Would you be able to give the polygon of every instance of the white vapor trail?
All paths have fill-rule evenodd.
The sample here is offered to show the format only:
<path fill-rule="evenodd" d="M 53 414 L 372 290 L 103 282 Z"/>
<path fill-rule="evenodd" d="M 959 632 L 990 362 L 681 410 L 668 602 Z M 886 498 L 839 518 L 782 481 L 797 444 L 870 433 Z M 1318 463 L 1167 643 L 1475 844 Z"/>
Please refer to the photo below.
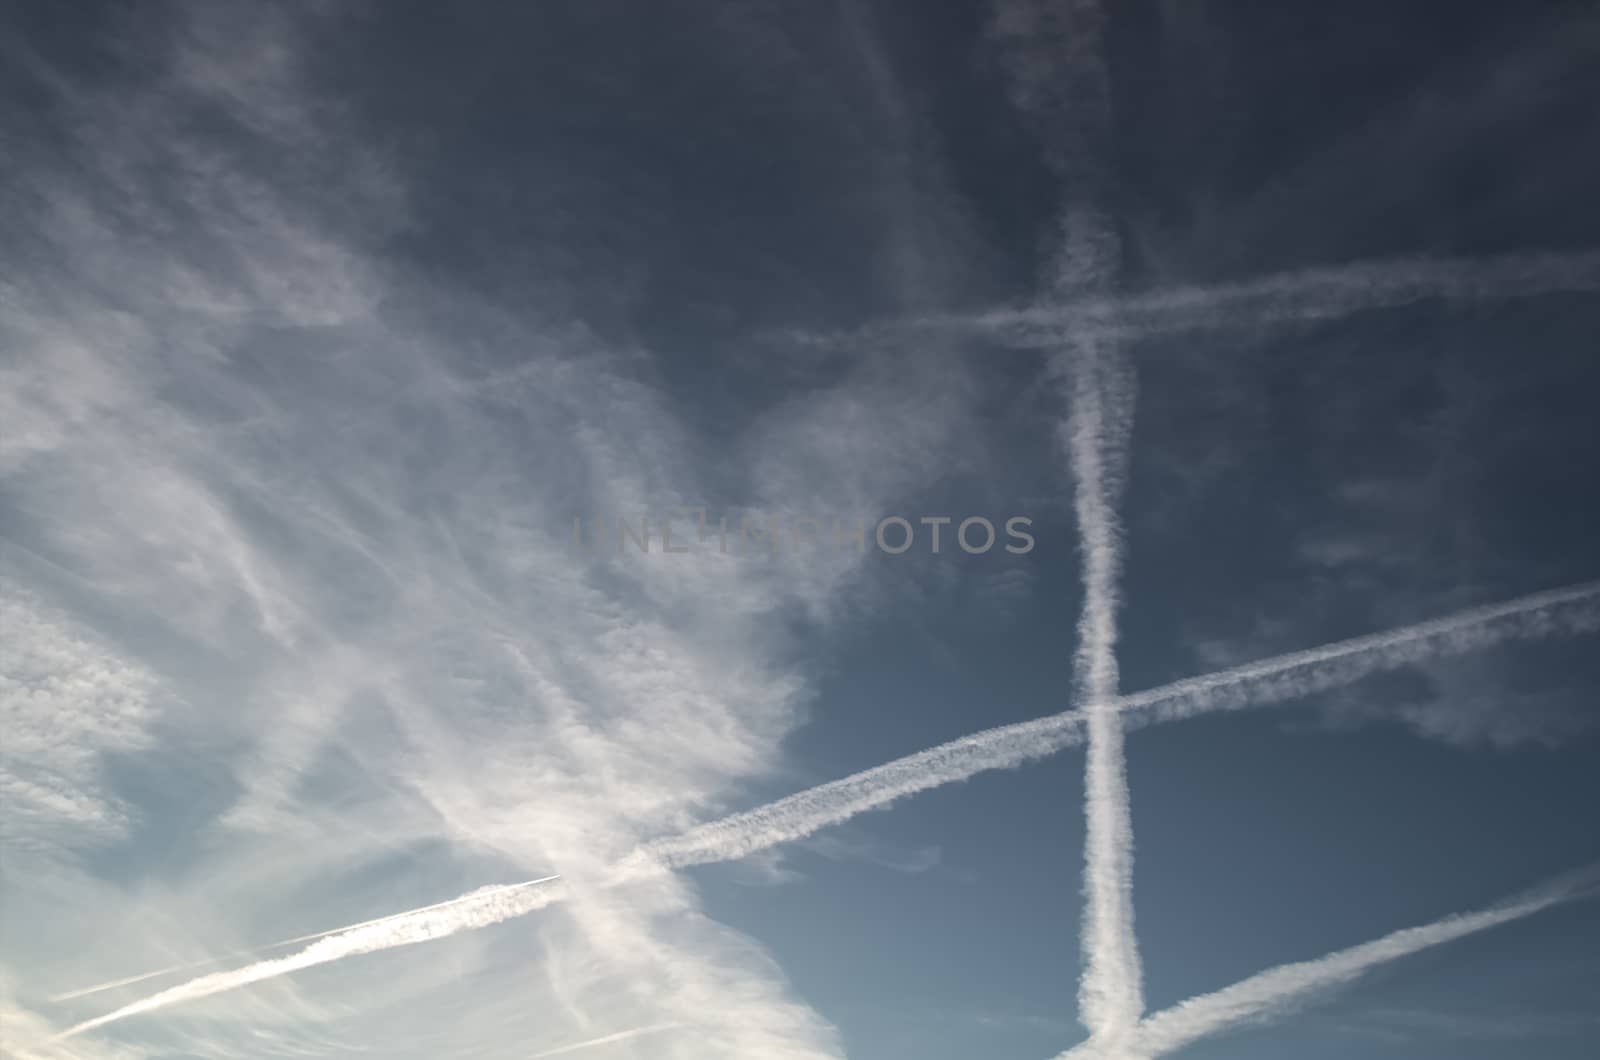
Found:
<path fill-rule="evenodd" d="M 1082 942 L 1085 965 L 1079 988 L 1080 1018 L 1095 1041 L 1123 1041 L 1143 1013 L 1142 974 L 1133 923 L 1132 892 L 1133 835 L 1125 757 L 1123 721 L 1118 701 L 1118 666 L 1115 653 L 1121 548 L 1115 505 L 1131 414 L 1131 387 L 1124 382 L 1116 350 L 1082 346 L 1071 391 L 1071 418 L 1066 443 L 1075 482 L 1075 509 L 1081 540 L 1084 592 L 1075 664 L 1078 702 L 1086 721 L 1085 812 L 1085 909 Z"/>
<path fill-rule="evenodd" d="M 1310 994 L 1346 984 L 1377 966 L 1436 946 L 1538 913 L 1567 902 L 1594 897 L 1600 882 L 1600 862 L 1559 876 L 1481 910 L 1449 916 L 1426 925 L 1399 930 L 1384 936 L 1316 959 L 1278 966 L 1222 989 L 1184 1001 L 1141 1021 L 1131 1043 L 1142 1055 L 1152 1057 L 1168 1054 L 1200 1039 L 1249 1021 L 1260 1021 L 1280 1014 Z M 1092 1039 L 1062 1055 L 1082 1059 L 1108 1056 Z"/>
<path fill-rule="evenodd" d="M 1528 595 L 1377 634 L 1366 635 L 1178 681 L 1122 698 L 1122 709 L 1130 714 L 1129 723 L 1140 726 L 1301 697 L 1346 685 L 1368 675 L 1443 656 L 1462 655 L 1507 641 L 1600 631 L 1600 581 L 1590 581 Z"/>
<path fill-rule="evenodd" d="M 1118 699 L 1129 728 L 1290 700 L 1354 682 L 1364 676 L 1421 661 L 1488 648 L 1499 643 L 1600 630 L 1600 580 L 1545 591 L 1384 632 L 1350 639 L 1179 681 Z M 984 772 L 1019 767 L 1083 742 L 1086 718 L 1081 710 L 1071 710 L 1033 720 L 984 730 L 646 844 L 621 861 L 607 882 L 614 884 L 673 869 L 734 860 L 809 835 L 917 793 L 965 780 Z M 458 899 L 325 933 L 325 943 L 347 938 L 346 932 L 390 932 L 404 945 L 502 921 L 560 900 L 560 890 L 545 887 L 526 908 L 501 896 L 509 890 L 533 890 L 544 880 L 474 891 Z M 364 945 L 302 965 L 299 954 L 195 980 L 70 1030 L 70 1035 L 154 1008 L 227 990 L 343 957 L 388 948 Z M 417 920 L 427 920 L 430 932 L 416 938 L 403 937 Z M 438 930 L 450 913 L 458 915 L 457 927 Z M 192 996 L 183 992 L 200 983 L 212 984 Z"/>
<path fill-rule="evenodd" d="M 328 935 L 295 954 L 197 978 L 70 1027 L 55 1037 L 52 1042 L 70 1038 L 121 1019 L 238 988 L 267 979 L 353 956 L 444 938 L 462 931 L 498 923 L 549 905 L 559 897 L 558 889 L 540 887 L 561 878 L 554 875 L 524 883 L 483 888 L 453 901 L 365 923 Z"/>
<path fill-rule="evenodd" d="M 591 1048 L 660 1033 L 680 1028 L 683 1024 L 675 1023 L 663 1023 L 628 1030 L 567 1045 L 532 1055 L 528 1060 L 535 1060 L 566 1055 Z"/>

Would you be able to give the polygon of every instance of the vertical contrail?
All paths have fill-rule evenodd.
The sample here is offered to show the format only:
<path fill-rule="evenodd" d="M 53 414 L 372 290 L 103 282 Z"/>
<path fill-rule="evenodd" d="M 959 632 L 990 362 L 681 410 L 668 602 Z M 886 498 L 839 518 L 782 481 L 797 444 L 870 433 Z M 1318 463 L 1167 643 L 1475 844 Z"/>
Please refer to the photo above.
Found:
<path fill-rule="evenodd" d="M 1076 701 L 1086 726 L 1084 971 L 1079 986 L 1080 1018 L 1095 1040 L 1114 1046 L 1126 1040 L 1143 1011 L 1142 976 L 1133 925 L 1132 892 L 1133 838 L 1115 655 L 1121 546 L 1116 512 L 1132 419 L 1132 381 L 1113 332 L 1077 332 L 1068 325 L 1054 339 L 1061 352 L 1055 362 L 1068 381 L 1069 416 L 1063 439 L 1075 484 L 1074 506 L 1081 544 L 1084 594 L 1075 660 Z M 1046 295 L 1050 300 L 1110 296 L 1122 271 L 1122 247 L 1111 205 L 1113 193 L 1111 83 L 1105 55 L 1105 11 L 1100 0 L 1015 0 L 1000 6 L 996 25 L 1012 46 L 1012 75 L 1018 106 L 1036 121 L 1044 155 L 1060 180 L 1063 199 L 1058 250 L 1053 259 Z"/>
<path fill-rule="evenodd" d="M 1141 971 L 1133 925 L 1132 894 L 1133 839 L 1115 649 L 1121 548 L 1114 504 L 1120 487 L 1120 460 L 1129 422 L 1131 395 L 1113 351 L 1086 347 L 1081 352 L 1072 383 L 1072 413 L 1067 442 L 1076 485 L 1075 508 L 1082 545 L 1084 599 L 1078 627 L 1077 698 L 1086 720 L 1085 813 L 1086 817 L 1084 957 L 1085 967 L 1079 989 L 1082 1021 L 1097 1041 L 1118 1042 L 1129 1033 L 1143 1011 Z"/>
<path fill-rule="evenodd" d="M 1079 989 L 1080 1018 L 1096 1040 L 1115 1042 L 1130 1032 L 1143 1010 L 1140 965 L 1133 932 L 1131 893 L 1132 837 L 1115 653 L 1120 544 L 1115 512 L 1132 409 L 1132 386 L 1112 332 L 1077 331 L 1068 325 L 1051 338 L 1061 352 L 1054 363 L 1068 381 L 1070 417 L 1062 438 L 1075 482 L 1075 510 L 1081 541 L 1084 595 L 1075 661 L 1076 700 L 1086 724 L 1084 970 Z M 1123 268 L 1121 243 L 1110 205 L 1113 193 L 1111 85 L 1103 41 L 1106 13 L 1100 0 L 1001 0 L 993 25 L 1009 61 L 1014 100 L 1033 122 L 1046 161 L 1059 179 L 1062 200 L 1057 247 L 1043 295 L 1047 303 L 1074 298 L 1108 298 Z"/>

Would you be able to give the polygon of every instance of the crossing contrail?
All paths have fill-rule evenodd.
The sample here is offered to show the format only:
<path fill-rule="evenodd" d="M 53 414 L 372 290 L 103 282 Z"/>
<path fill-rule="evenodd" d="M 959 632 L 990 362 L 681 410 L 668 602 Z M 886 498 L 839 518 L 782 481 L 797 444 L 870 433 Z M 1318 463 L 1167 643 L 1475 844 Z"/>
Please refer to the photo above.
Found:
<path fill-rule="evenodd" d="M 1121 697 L 1118 702 L 1129 728 L 1295 699 L 1348 684 L 1372 674 L 1419 662 L 1485 649 L 1503 642 L 1600 631 L 1600 580 L 1531 594 L 1376 634 L 1362 636 L 1201 675 Z M 732 860 L 805 836 L 917 793 L 964 780 L 987 771 L 1020 767 L 1084 742 L 1085 714 L 1077 709 L 984 730 L 647 844 L 627 860 L 634 862 L 656 861 L 670 868 Z"/>
<path fill-rule="evenodd" d="M 1289 700 L 1344 685 L 1371 674 L 1418 662 L 1484 649 L 1504 642 L 1600 631 L 1600 584 L 1600 580 L 1541 592 L 1372 635 L 1363 636 L 1182 680 L 1118 699 L 1129 728 Z M 1087 719 L 1078 709 L 1033 720 L 984 730 L 641 846 L 618 864 L 606 881 L 611 886 L 667 870 L 734 860 L 811 834 L 917 793 L 964 780 L 984 772 L 1019 767 L 1083 742 Z M 419 942 L 511 919 L 561 899 L 560 889 L 538 887 L 550 879 L 486 888 L 457 899 L 322 933 L 317 959 L 302 964 L 305 953 L 199 978 L 64 1032 L 76 1034 L 137 1013 L 220 992 L 348 956 Z M 512 895 L 536 890 L 534 900 L 515 900 Z M 353 946 L 348 936 L 364 932 Z M 197 994 L 184 992 L 203 983 Z"/>
<path fill-rule="evenodd" d="M 1429 924 L 1396 931 L 1380 938 L 1312 960 L 1283 965 L 1258 974 L 1223 989 L 1181 1002 L 1140 1022 L 1131 1044 L 1142 1056 L 1157 1057 L 1243 1023 L 1271 1018 L 1311 995 L 1348 983 L 1379 965 L 1570 902 L 1594 897 L 1600 882 L 1600 862 L 1561 875 L 1531 889 L 1474 912 L 1452 915 Z M 1091 1040 L 1063 1054 L 1063 1058 L 1113 1060 L 1103 1049 Z"/>

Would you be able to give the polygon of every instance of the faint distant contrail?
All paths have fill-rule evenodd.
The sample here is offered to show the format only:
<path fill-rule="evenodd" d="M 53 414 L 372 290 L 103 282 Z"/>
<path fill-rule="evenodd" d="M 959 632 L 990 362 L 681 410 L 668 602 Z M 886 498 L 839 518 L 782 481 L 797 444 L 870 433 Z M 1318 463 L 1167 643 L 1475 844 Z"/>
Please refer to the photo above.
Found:
<path fill-rule="evenodd" d="M 532 1055 L 528 1060 L 544 1060 L 548 1058 L 566 1055 L 591 1048 L 673 1030 L 680 1028 L 683 1024 L 675 1023 L 663 1023 L 624 1031 L 575 1043 Z"/>
<path fill-rule="evenodd" d="M 1502 642 L 1600 630 L 1600 581 L 1537 593 L 1379 634 L 1360 637 L 1180 681 L 1120 698 L 1130 727 L 1287 700 L 1347 684 L 1369 674 L 1429 659 L 1460 654 Z M 966 779 L 985 771 L 1014 768 L 1052 755 L 1083 740 L 1085 717 L 1075 710 L 976 733 L 644 845 L 620 863 L 606 882 L 617 884 L 673 868 L 733 860 L 811 834 L 907 796 Z M 535 887 L 539 882 L 486 888 L 454 900 L 338 930 L 300 954 L 196 979 L 64 1032 L 75 1034 L 140 1012 L 228 990 L 339 958 L 437 938 L 510 919 L 560 900 L 560 889 Z M 507 894 L 531 892 L 535 894 L 518 900 Z"/>
<path fill-rule="evenodd" d="M 1260 327 L 1341 319 L 1362 312 L 1401 307 L 1428 300 L 1508 299 L 1600 291 L 1600 251 L 1563 254 L 1511 255 L 1471 259 L 1409 259 L 1358 263 L 1274 274 L 1230 284 L 1184 286 L 1133 294 L 1082 294 L 1024 307 L 958 315 L 932 315 L 880 322 L 851 333 L 790 336 L 801 343 L 824 346 L 840 345 L 868 337 L 936 330 L 990 338 L 1015 346 L 1052 348 L 1065 335 L 1133 340 L 1199 331 Z"/>
<path fill-rule="evenodd" d="M 1599 862 L 1562 875 L 1522 893 L 1475 912 L 1452 915 L 1426 925 L 1396 931 L 1377 939 L 1312 960 L 1283 965 L 1250 977 L 1228 987 L 1180 1003 L 1142 1020 L 1131 1043 L 1142 1055 L 1157 1057 L 1244 1022 L 1265 1019 L 1281 1013 L 1312 993 L 1345 984 L 1381 964 L 1573 901 L 1593 897 L 1600 882 Z M 1092 1041 L 1068 1051 L 1064 1057 L 1111 1059 Z"/>
<path fill-rule="evenodd" d="M 1063 329 L 1101 331 L 1130 338 L 1186 331 L 1335 319 L 1366 311 L 1398 307 L 1430 299 L 1514 298 L 1600 290 L 1600 252 L 1566 254 L 1516 255 L 1480 259 L 1405 260 L 1303 270 L 1215 287 L 1182 287 L 1155 292 L 990 312 L 969 318 L 929 319 L 928 323 L 974 328 L 1012 342 L 1043 346 L 1056 342 Z"/>
<path fill-rule="evenodd" d="M 540 909 L 559 898 L 558 890 L 538 886 L 560 879 L 553 875 L 523 884 L 486 887 L 454 901 L 356 926 L 330 934 L 295 954 L 197 978 L 71 1027 L 57 1035 L 52 1041 L 70 1038 L 121 1019 L 238 988 L 267 979 L 349 957 L 447 937 L 462 931 L 497 923 Z"/>

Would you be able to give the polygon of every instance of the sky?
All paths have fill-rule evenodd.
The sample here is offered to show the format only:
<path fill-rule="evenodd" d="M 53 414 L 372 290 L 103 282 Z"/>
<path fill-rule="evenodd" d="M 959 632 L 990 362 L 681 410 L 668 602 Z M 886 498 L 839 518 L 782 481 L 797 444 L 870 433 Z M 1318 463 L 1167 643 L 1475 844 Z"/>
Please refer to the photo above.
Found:
<path fill-rule="evenodd" d="M 175 1060 L 346 1056 L 628 1060 L 945 1060 L 1590 1057 L 1600 1036 L 1600 416 L 1599 18 L 1583 3 L 1018 0 L 553 0 L 540 4 L 92 2 L 7 4 L 0 18 L 0 838 L 0 1054 L 24 1060 Z"/>

